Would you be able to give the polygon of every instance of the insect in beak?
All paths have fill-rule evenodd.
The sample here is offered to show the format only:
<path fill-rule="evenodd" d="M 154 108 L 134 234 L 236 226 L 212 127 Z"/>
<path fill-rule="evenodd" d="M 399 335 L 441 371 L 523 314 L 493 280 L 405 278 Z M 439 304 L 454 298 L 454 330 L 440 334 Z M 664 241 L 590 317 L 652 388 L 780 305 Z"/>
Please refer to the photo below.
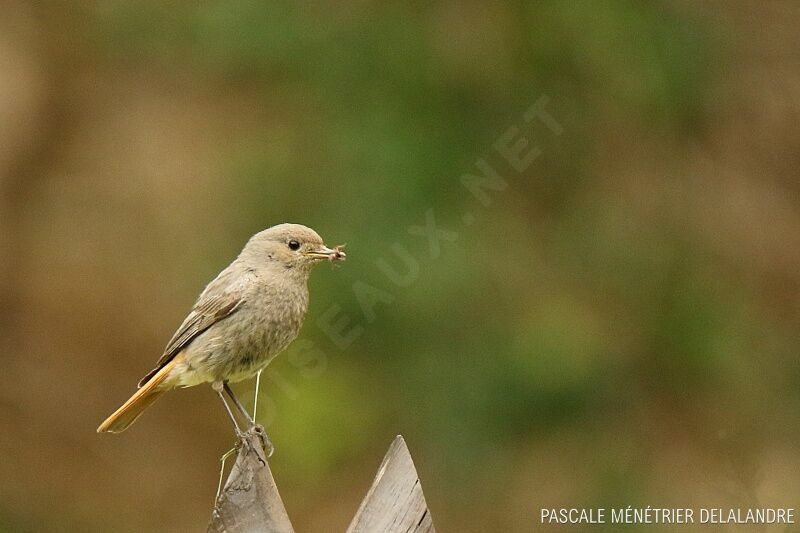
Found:
<path fill-rule="evenodd" d="M 342 249 L 344 245 L 337 246 L 334 248 L 329 248 L 323 244 L 320 248 L 304 253 L 305 256 L 314 259 L 324 259 L 332 262 L 345 260 L 346 256 L 345 252 Z"/>

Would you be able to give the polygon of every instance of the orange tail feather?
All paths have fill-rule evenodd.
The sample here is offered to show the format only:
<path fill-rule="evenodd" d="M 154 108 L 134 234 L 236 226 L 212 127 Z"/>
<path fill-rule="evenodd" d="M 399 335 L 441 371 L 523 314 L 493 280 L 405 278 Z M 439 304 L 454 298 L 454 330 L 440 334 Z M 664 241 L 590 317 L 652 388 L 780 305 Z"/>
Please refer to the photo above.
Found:
<path fill-rule="evenodd" d="M 141 415 L 143 411 L 158 399 L 166 390 L 159 388 L 170 372 L 179 361 L 179 358 L 175 358 L 163 367 L 144 384 L 120 407 L 103 422 L 97 429 L 98 433 L 108 432 L 113 433 L 118 433 L 123 431 L 128 427 Z"/>

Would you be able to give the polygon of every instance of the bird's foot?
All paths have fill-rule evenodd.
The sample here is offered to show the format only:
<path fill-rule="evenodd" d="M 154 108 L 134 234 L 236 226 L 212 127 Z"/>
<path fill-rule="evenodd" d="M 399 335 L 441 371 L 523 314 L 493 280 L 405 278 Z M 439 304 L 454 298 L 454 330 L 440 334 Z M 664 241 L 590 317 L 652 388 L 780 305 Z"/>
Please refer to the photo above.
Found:
<path fill-rule="evenodd" d="M 265 430 L 263 426 L 259 424 L 255 424 L 247 430 L 258 436 L 259 439 L 263 448 L 266 453 L 266 457 L 269 458 L 273 455 L 274 451 L 274 447 Z"/>
<path fill-rule="evenodd" d="M 262 425 L 256 424 L 245 431 L 237 434 L 241 444 L 247 448 L 256 452 L 262 460 L 266 463 L 266 459 L 270 458 L 274 451 L 274 447 Z"/>

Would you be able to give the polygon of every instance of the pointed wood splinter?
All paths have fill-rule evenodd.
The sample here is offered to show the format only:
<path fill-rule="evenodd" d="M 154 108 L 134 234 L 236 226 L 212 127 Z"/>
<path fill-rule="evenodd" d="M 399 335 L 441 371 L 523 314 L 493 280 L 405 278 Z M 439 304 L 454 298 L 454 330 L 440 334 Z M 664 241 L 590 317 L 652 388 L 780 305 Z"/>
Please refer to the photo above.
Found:
<path fill-rule="evenodd" d="M 207 533 L 252 533 L 259 532 L 282 533 L 295 533 L 276 486 L 263 449 L 263 442 L 261 436 L 251 431 L 244 434 L 236 461 L 230 473 L 213 511 L 211 521 L 207 529 Z"/>
<path fill-rule="evenodd" d="M 346 533 L 435 533 L 434 526 L 411 455 L 402 436 L 398 435 L 393 442 L 386 455 L 373 483 L 348 529 Z"/>
<path fill-rule="evenodd" d="M 214 509 L 207 533 L 294 533 L 293 529 L 276 486 L 263 451 L 261 438 L 257 433 L 247 432 L 244 437 L 235 463 Z M 373 483 L 346 532 L 348 533 L 435 533 L 433 523 L 412 458 L 402 436 L 397 436 L 386 454 Z"/>

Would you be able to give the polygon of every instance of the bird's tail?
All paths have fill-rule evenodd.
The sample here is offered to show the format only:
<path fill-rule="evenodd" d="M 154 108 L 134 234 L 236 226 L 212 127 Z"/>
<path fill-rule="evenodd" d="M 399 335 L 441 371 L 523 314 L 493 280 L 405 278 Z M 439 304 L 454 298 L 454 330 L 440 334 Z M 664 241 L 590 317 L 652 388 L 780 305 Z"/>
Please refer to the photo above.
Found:
<path fill-rule="evenodd" d="M 166 390 L 158 388 L 179 361 L 179 358 L 175 358 L 165 365 L 134 393 L 127 401 L 105 420 L 97 429 L 98 433 L 108 432 L 113 433 L 118 433 L 123 431 L 128 427 L 141 415 L 143 411 L 158 399 Z"/>

